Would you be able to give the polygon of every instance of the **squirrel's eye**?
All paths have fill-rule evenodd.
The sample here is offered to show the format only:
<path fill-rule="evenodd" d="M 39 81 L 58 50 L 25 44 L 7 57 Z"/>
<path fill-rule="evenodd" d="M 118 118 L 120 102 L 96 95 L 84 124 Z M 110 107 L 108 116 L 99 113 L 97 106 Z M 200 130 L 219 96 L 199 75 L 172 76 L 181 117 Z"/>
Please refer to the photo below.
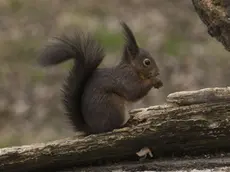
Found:
<path fill-rule="evenodd" d="M 143 63 L 145 66 L 149 66 L 151 63 L 151 61 L 147 58 L 145 59 L 144 59 Z"/>

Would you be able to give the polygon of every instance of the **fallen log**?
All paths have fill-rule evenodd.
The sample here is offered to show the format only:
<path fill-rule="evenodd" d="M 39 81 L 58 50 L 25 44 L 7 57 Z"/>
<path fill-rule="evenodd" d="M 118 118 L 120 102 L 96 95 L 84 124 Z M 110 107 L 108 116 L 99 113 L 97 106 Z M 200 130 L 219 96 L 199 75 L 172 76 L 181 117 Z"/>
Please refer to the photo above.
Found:
<path fill-rule="evenodd" d="M 77 172 L 81 171 L 94 172 L 103 172 L 107 171 L 109 172 L 114 171 L 118 172 L 127 171 L 152 171 L 156 172 L 157 171 L 178 172 L 229 172 L 230 168 L 230 156 L 228 155 L 217 155 L 214 157 L 207 157 L 209 156 L 201 157 L 197 158 L 199 157 L 178 158 L 174 158 L 159 160 L 150 161 L 139 163 L 141 162 L 124 163 L 120 164 L 110 165 L 95 167 L 85 167 L 80 169 L 78 168 L 73 168 L 66 170 L 59 171 L 62 172 Z"/>
<path fill-rule="evenodd" d="M 173 93 L 168 96 L 166 104 L 155 106 L 130 111 L 131 118 L 125 127 L 114 131 L 95 135 L 81 136 L 63 139 L 47 143 L 43 143 L 14 147 L 4 148 L 0 149 L 0 172 L 23 171 L 39 171 L 54 168 L 60 170 L 65 168 L 74 166 L 80 168 L 90 165 L 94 165 L 126 161 L 139 161 L 138 153 L 142 148 L 147 147 L 152 151 L 153 159 L 160 157 L 182 156 L 186 155 L 189 156 L 220 152 L 226 152 L 230 151 L 230 101 L 229 87 L 224 88 L 212 88 L 193 91 Z M 209 95 L 212 98 L 208 99 Z M 195 100 L 197 96 L 198 101 Z"/>
<path fill-rule="evenodd" d="M 230 51 L 230 1 L 228 0 L 192 0 L 193 4 L 198 15 L 205 25 L 207 26 L 209 35 L 215 38 L 220 42 L 221 42 L 227 51 Z"/>

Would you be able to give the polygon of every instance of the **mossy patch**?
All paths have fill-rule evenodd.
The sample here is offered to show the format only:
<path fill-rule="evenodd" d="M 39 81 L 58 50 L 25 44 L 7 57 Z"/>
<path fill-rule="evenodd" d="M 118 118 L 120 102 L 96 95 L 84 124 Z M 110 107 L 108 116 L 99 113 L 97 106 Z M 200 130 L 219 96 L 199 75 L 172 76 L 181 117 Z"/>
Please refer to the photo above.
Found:
<path fill-rule="evenodd" d="M 113 32 L 103 27 L 98 29 L 97 29 L 95 33 L 94 34 L 95 39 L 97 39 L 107 51 L 114 52 L 115 52 L 121 49 L 123 45 L 124 41 L 121 33 L 117 32 Z"/>
<path fill-rule="evenodd" d="M 12 12 L 16 12 L 20 10 L 22 7 L 22 2 L 21 2 L 18 0 L 9 0 L 8 2 L 9 4 L 10 9 L 11 7 Z"/>
<path fill-rule="evenodd" d="M 102 28 L 97 29 L 95 33 L 94 32 L 94 37 L 101 43 L 106 50 L 110 52 L 114 52 L 121 51 L 125 42 L 122 32 L 122 30 L 114 31 L 109 30 L 104 27 L 100 27 Z M 139 46 L 142 47 L 144 47 L 146 42 L 146 37 L 145 37 L 142 35 L 135 33 L 134 34 L 135 36 Z"/>
<path fill-rule="evenodd" d="M 188 45 L 186 40 L 180 35 L 175 34 L 171 34 L 167 36 L 165 40 L 163 46 L 162 44 L 163 52 L 165 53 L 172 56 L 177 56 L 181 55 L 181 52 L 186 49 L 187 49 Z"/>

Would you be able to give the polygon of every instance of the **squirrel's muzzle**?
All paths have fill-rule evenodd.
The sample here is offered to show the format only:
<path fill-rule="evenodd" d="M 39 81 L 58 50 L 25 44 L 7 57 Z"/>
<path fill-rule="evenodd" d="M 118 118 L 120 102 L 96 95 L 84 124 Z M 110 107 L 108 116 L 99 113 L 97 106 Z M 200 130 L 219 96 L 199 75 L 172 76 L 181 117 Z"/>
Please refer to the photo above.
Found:
<path fill-rule="evenodd" d="M 153 78 L 153 84 L 154 88 L 157 88 L 158 89 L 162 87 L 163 86 L 163 82 L 158 78 Z"/>
<path fill-rule="evenodd" d="M 148 78 L 151 78 L 153 82 L 153 87 L 158 89 L 159 88 L 163 86 L 163 85 L 162 81 L 158 78 L 156 77 L 160 74 L 158 70 L 156 70 L 158 71 L 154 70 L 150 72 Z"/>
<path fill-rule="evenodd" d="M 152 70 L 149 74 L 148 78 L 149 77 L 150 78 L 154 78 L 158 76 L 160 74 L 158 70 L 156 71 L 157 70 Z"/>

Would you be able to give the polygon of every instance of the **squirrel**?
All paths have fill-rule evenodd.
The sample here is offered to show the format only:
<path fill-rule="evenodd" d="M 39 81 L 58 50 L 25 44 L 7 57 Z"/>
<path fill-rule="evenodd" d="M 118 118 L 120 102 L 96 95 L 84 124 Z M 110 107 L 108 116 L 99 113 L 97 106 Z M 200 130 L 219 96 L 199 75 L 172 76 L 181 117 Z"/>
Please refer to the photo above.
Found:
<path fill-rule="evenodd" d="M 109 68 L 100 68 L 98 67 L 102 62 L 105 56 L 102 46 L 87 32 L 83 32 L 79 30 L 71 33 L 63 34 L 52 38 L 53 42 L 43 47 L 43 48 L 39 55 L 38 62 L 41 66 L 45 67 L 55 65 L 70 59 L 74 59 L 74 64 L 67 77 L 62 88 L 63 98 L 63 103 L 65 108 L 66 114 L 70 120 L 75 130 L 84 132 L 90 134 L 94 134 L 108 132 L 123 127 L 127 122 L 130 117 L 129 112 L 127 112 L 126 105 L 127 102 L 135 102 L 145 97 L 153 87 L 157 89 L 163 86 L 162 81 L 157 77 L 159 74 L 159 69 L 154 59 L 148 51 L 139 47 L 133 33 L 130 28 L 125 22 L 121 21 L 120 23 L 125 41 L 122 58 L 116 66 Z"/>

